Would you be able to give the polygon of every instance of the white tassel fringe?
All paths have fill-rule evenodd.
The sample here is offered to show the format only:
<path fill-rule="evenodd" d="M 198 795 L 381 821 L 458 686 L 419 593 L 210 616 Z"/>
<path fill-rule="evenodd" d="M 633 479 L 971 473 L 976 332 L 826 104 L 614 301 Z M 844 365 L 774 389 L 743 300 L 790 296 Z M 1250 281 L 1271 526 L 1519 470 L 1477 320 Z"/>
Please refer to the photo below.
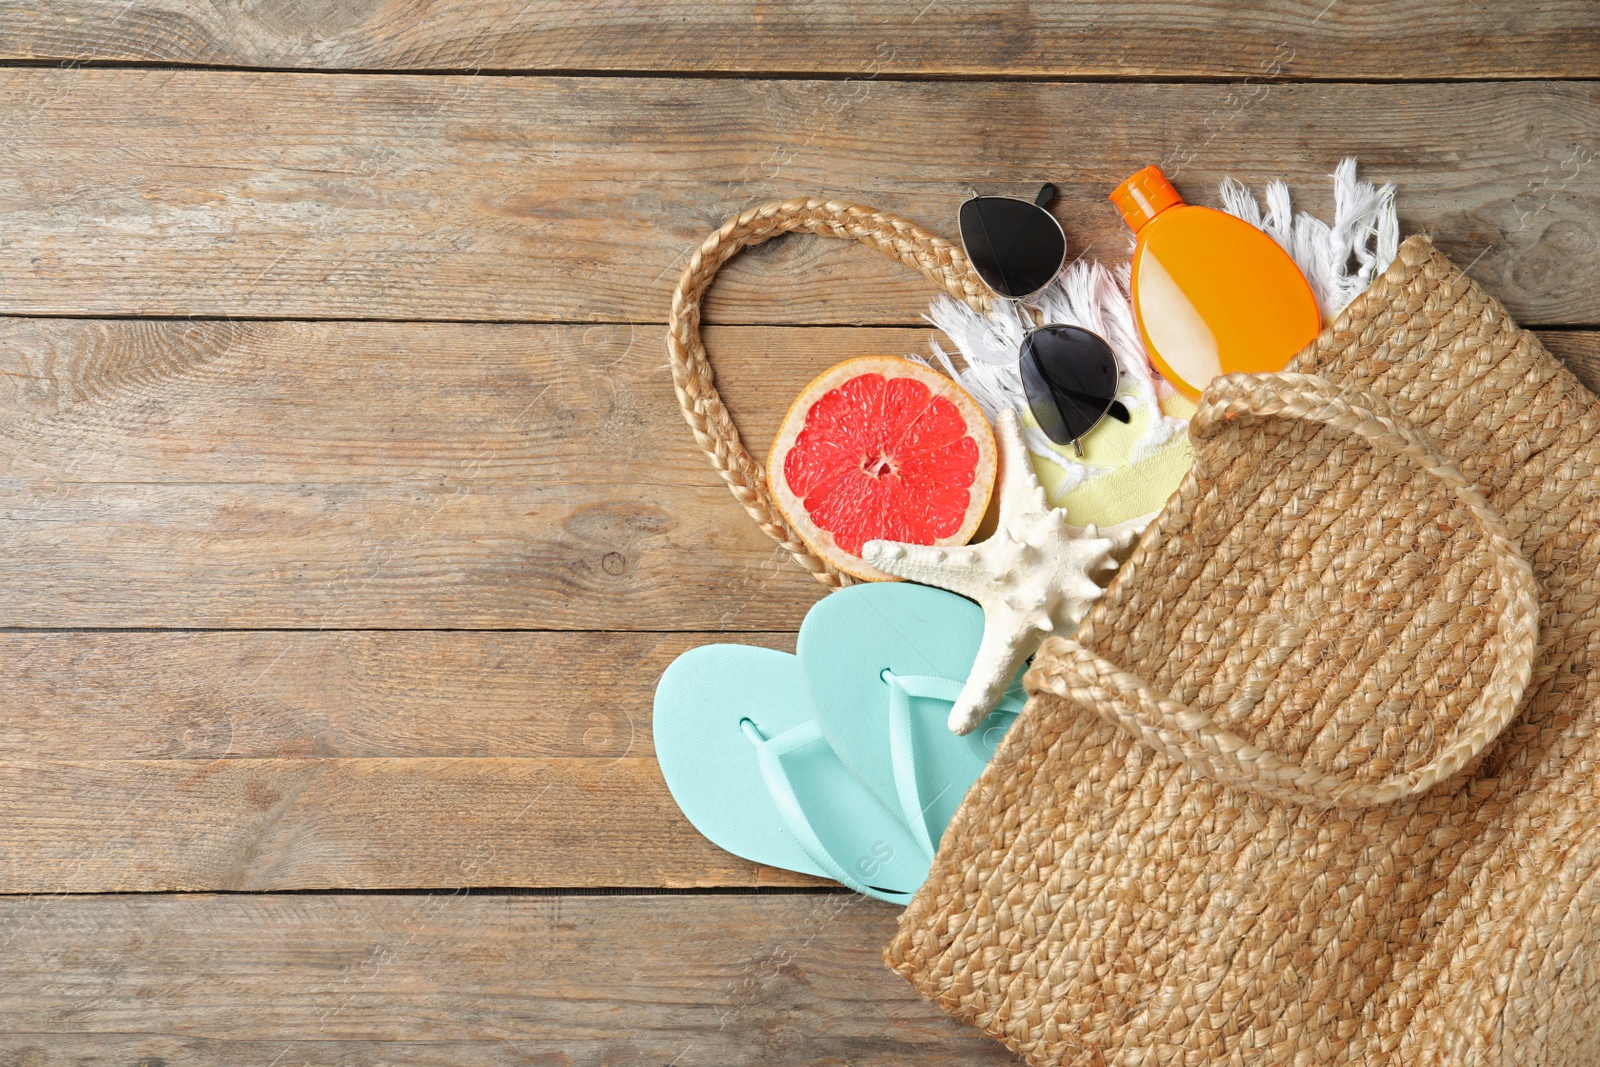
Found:
<path fill-rule="evenodd" d="M 1289 189 L 1280 179 L 1267 185 L 1265 216 L 1251 191 L 1230 177 L 1220 187 L 1225 211 L 1262 229 L 1289 253 L 1306 276 L 1316 296 L 1326 325 L 1392 262 L 1399 245 L 1399 228 L 1394 204 L 1395 185 L 1376 186 L 1356 179 L 1357 160 L 1348 156 L 1335 169 L 1335 218 L 1331 225 L 1305 212 L 1291 216 Z"/>

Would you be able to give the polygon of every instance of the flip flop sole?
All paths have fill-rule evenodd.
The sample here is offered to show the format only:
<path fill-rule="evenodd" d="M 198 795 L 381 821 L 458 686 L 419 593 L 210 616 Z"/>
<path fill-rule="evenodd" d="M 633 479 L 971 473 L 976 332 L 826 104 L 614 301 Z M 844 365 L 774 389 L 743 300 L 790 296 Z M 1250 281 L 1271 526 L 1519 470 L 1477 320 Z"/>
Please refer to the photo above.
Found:
<path fill-rule="evenodd" d="M 659 680 L 654 699 L 652 730 L 658 763 L 675 802 L 699 832 L 722 849 L 753 862 L 822 877 L 829 877 L 787 830 L 756 760 L 754 749 L 738 724 L 744 717 L 756 718 L 769 737 L 813 720 L 797 658 L 781 651 L 742 645 L 706 645 L 689 650 L 672 662 Z"/>
<path fill-rule="evenodd" d="M 653 731 L 658 761 L 671 794 L 691 823 L 707 838 L 725 850 L 755 862 L 836 880 L 883 899 L 906 899 L 926 878 L 928 859 L 905 825 L 844 766 L 822 737 L 813 717 L 797 657 L 751 646 L 711 645 L 690 650 L 671 664 L 657 685 Z M 800 842 L 808 836 L 813 852 Z"/>

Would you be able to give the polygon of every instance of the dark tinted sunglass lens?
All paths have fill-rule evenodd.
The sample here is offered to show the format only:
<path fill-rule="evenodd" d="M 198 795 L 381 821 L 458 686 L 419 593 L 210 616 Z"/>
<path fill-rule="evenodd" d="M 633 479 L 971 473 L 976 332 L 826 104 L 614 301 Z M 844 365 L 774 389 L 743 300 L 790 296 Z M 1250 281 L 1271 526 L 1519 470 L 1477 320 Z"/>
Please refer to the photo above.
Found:
<path fill-rule="evenodd" d="M 1053 396 L 1048 383 L 1030 349 L 1025 348 L 1019 360 L 1019 367 L 1022 383 L 1035 421 L 1050 440 L 1058 444 L 1067 444 L 1074 439 Z"/>
<path fill-rule="evenodd" d="M 1105 414 L 1115 401 L 1119 375 L 1116 359 L 1108 344 L 1094 332 L 1071 326 L 1048 326 L 1029 334 L 1020 357 L 1021 378 L 1033 415 L 1046 435 L 1057 444 L 1067 444 L 1085 435 Z"/>
<path fill-rule="evenodd" d="M 1065 241 L 1063 232 L 1048 211 L 1038 205 L 1012 197 L 974 197 L 962 204 L 959 215 L 960 232 L 969 259 L 982 280 L 999 294 L 1009 298 L 1022 298 L 1040 290 L 1054 278 L 1065 260 Z"/>

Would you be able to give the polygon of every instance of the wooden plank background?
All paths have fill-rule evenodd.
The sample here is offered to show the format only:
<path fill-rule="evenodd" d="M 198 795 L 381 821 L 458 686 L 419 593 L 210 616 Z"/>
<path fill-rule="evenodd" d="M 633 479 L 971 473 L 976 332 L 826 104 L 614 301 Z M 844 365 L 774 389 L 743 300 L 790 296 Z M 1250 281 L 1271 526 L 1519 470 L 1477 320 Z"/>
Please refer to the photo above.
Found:
<path fill-rule="evenodd" d="M 441 891 L 415 894 L 54 897 L 0 902 L 0 1010 L 8 1023 L 0 1039 L 0 1062 L 42 1067 L 60 1064 L 299 1063 L 463 1065 L 736 1063 L 995 1064 L 1015 1062 L 1001 1049 L 930 1009 L 878 960 L 878 948 L 892 933 L 895 909 L 849 894 L 666 896 L 483 896 Z M 60 1034 L 60 1019 L 71 1015 L 73 1034 Z"/>
<path fill-rule="evenodd" d="M 860 1064 L 1013 1062 L 924 1003 L 877 962 L 895 910 L 720 853 L 683 822 L 655 768 L 649 709 L 656 676 L 684 648 L 724 639 L 784 648 L 820 591 L 753 529 L 694 446 L 673 402 L 661 339 L 668 297 L 690 249 L 728 214 L 763 198 L 823 194 L 889 208 L 947 233 L 967 190 L 1022 192 L 1051 179 L 1073 251 L 1114 261 L 1128 245 L 1104 192 L 1138 166 L 1159 161 L 1194 201 L 1213 203 L 1220 178 L 1289 179 L 1300 207 L 1327 213 L 1330 168 L 1348 152 L 1371 178 L 1399 182 L 1403 229 L 1427 232 L 1593 387 L 1600 378 L 1600 11 L 1584 0 L 1525 5 L 1132 0 L 1128 3 L 697 3 L 258 0 L 40 0 L 0 6 L 0 643 L 9 680 L 0 701 L 0 1064 Z M 819 369 L 851 355 L 925 350 L 926 284 L 860 247 L 789 238 L 740 258 L 717 283 L 707 338 L 730 406 L 759 454 L 791 396 Z"/>
<path fill-rule="evenodd" d="M 0 184 L 8 225 L 0 240 L 0 295 L 11 313 L 431 320 L 660 323 L 686 256 L 723 219 L 757 200 L 819 194 L 875 205 L 951 232 L 958 203 L 970 188 L 1031 193 L 1047 174 L 1075 255 L 1125 256 L 1129 240 L 1105 192 L 1138 166 L 1158 160 L 1183 187 L 1213 200 L 1221 178 L 1284 176 L 1314 210 L 1331 206 L 1330 170 L 1341 152 L 1358 155 L 1373 176 L 1402 183 L 1404 228 L 1431 233 L 1531 325 L 1600 320 L 1600 293 L 1584 282 L 1600 265 L 1600 171 L 1592 147 L 1600 137 L 1600 86 L 1591 81 L 1364 84 L 1197 84 L 440 76 L 53 68 L 0 71 L 0 129 L 13 167 Z M 899 264 L 842 242 L 793 240 L 736 261 L 713 289 L 712 319 L 754 323 L 915 324 L 927 307 L 928 283 Z"/>
<path fill-rule="evenodd" d="M 1300 76 L 1332 79 L 1593 77 L 1600 12 L 1584 0 L 1546 0 L 1535 6 L 1395 0 L 1380 6 L 1312 0 L 1289 0 L 1268 6 L 1239 0 L 1129 0 L 1112 7 L 1079 3 L 1019 5 L 1001 0 L 856 4 L 833 0 L 788 5 L 736 0 L 691 0 L 669 8 L 595 2 L 528 3 L 523 0 L 421 0 L 384 4 L 363 0 L 269 0 L 243 5 L 157 0 L 106 4 L 85 0 L 8 4 L 0 18 L 0 56 L 33 60 L 122 61 L 303 69 L 501 70 L 946 75 L 1040 79 L 1095 76 L 1145 79 L 1262 76 L 1277 64 Z"/>

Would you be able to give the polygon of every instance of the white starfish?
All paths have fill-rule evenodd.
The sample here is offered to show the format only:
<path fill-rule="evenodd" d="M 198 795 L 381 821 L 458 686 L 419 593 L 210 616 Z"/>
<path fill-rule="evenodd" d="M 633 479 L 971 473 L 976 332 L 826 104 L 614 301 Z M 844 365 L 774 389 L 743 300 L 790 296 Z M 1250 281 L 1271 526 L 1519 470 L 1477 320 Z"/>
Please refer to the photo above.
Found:
<path fill-rule="evenodd" d="M 960 735 L 969 732 L 990 713 L 1023 663 L 1051 633 L 1070 633 L 1103 591 L 1091 576 L 1117 566 L 1112 553 L 1130 533 L 1116 539 L 1100 536 L 1094 524 L 1082 529 L 1068 524 L 1066 511 L 1050 507 L 1036 476 L 1014 412 L 1006 408 L 1000 415 L 998 436 L 1002 463 L 998 529 L 987 541 L 962 547 L 942 548 L 878 540 L 866 542 L 861 555 L 868 564 L 897 577 L 950 590 L 979 602 L 984 612 L 984 632 L 973 666 L 949 717 L 949 728 Z"/>

